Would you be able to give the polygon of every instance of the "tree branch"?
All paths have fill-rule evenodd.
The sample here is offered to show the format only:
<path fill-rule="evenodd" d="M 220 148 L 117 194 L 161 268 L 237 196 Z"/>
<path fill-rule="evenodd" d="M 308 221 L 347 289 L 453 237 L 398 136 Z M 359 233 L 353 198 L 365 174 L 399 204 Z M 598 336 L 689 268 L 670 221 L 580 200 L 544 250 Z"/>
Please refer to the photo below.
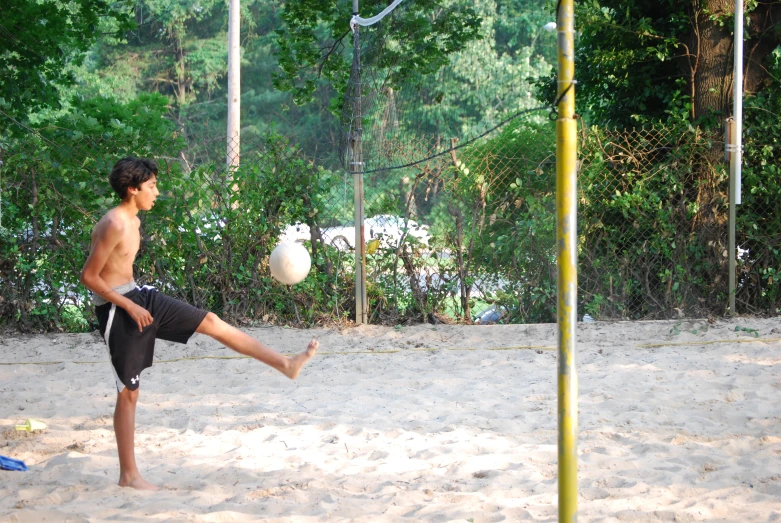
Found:
<path fill-rule="evenodd" d="M 318 70 L 318 77 L 320 77 L 322 73 L 322 70 L 330 55 L 336 50 L 337 46 L 341 44 L 343 39 L 351 32 L 348 30 L 339 37 L 328 50 L 324 57 L 322 59 L 319 65 Z M 325 49 L 327 48 L 321 48 L 321 51 Z"/>

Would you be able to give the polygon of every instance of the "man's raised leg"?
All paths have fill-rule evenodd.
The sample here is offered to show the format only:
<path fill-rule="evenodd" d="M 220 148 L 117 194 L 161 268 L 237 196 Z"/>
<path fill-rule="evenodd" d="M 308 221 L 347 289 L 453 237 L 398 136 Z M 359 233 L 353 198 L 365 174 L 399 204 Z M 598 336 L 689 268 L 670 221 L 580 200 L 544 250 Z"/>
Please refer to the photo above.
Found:
<path fill-rule="evenodd" d="M 308 345 L 306 350 L 292 357 L 288 357 L 278 353 L 269 347 L 226 323 L 213 313 L 208 313 L 195 332 L 208 335 L 221 343 L 237 352 L 254 358 L 278 370 L 291 379 L 295 379 L 299 374 L 304 364 L 313 357 L 319 345 L 318 341 L 313 339 Z"/>
<path fill-rule="evenodd" d="M 123 487 L 130 487 L 143 490 L 159 490 L 159 488 L 149 483 L 142 478 L 135 461 L 134 448 L 135 415 L 139 390 L 132 391 L 125 387 L 118 395 L 114 415 L 114 428 L 117 444 L 120 466 L 120 478 L 118 484 Z"/>

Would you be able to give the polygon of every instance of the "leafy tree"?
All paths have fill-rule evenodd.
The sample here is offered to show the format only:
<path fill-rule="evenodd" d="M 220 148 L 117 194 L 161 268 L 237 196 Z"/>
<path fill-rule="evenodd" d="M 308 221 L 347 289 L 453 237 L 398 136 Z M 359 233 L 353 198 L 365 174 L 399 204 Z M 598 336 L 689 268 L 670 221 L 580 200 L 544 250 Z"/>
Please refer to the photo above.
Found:
<path fill-rule="evenodd" d="M 779 119 L 781 106 L 781 48 L 777 48 L 770 57 L 768 68 L 772 79 L 770 86 L 755 97 L 747 99 L 745 104 L 744 139 L 743 199 L 737 219 L 738 244 L 750 255 L 741 260 L 741 279 L 748 284 L 737 299 L 750 305 L 757 310 L 778 310 L 781 299 L 781 250 L 777 247 L 781 239 L 781 213 L 777 204 L 781 195 L 781 126 Z"/>
<path fill-rule="evenodd" d="M 125 105 L 109 99 L 73 100 L 70 112 L 51 123 L 23 133 L 14 133 L 1 146 L 5 153 L 0 170 L 3 191 L 0 234 L 0 284 L 4 302 L 10 306 L 0 312 L 0 322 L 17 322 L 21 329 L 60 328 L 81 330 L 87 327 L 85 317 L 86 289 L 78 283 L 78 275 L 88 252 L 90 232 L 96 221 L 115 201 L 106 178 L 117 159 L 128 154 L 161 158 L 175 156 L 183 144 L 171 138 L 173 124 L 162 116 L 167 112 L 165 97 L 155 94 L 146 94 Z"/>
<path fill-rule="evenodd" d="M 392 165 L 401 165 L 425 157 L 451 144 L 450 139 L 463 143 L 517 113 L 541 104 L 532 97 L 533 80 L 548 73 L 552 67 L 539 55 L 533 56 L 532 44 L 539 40 L 537 35 L 513 34 L 515 50 L 499 42 L 496 29 L 503 3 L 492 0 L 478 0 L 472 5 L 481 20 L 479 31 L 480 38 L 466 44 L 464 49 L 450 56 L 449 64 L 433 74 L 412 79 L 395 89 L 387 86 L 388 78 L 372 70 L 379 65 L 379 60 L 369 61 L 365 75 L 371 79 L 363 88 L 367 101 L 363 107 L 364 159 L 370 169 Z M 399 182 L 398 178 L 383 171 L 375 171 L 366 177 L 366 196 L 370 213 L 392 212 L 401 215 L 411 213 L 425 220 L 433 202 L 428 184 Z M 421 165 L 405 171 L 401 176 L 409 180 L 419 180 L 422 172 L 432 168 Z M 400 209 L 390 211 L 388 204 L 396 204 Z M 403 60 L 394 67 L 404 68 L 407 64 Z M 547 120 L 547 112 L 538 114 Z"/>
<path fill-rule="evenodd" d="M 463 50 L 452 55 L 447 66 L 436 73 L 414 81 L 422 87 L 406 95 L 408 121 L 400 123 L 404 127 L 433 135 L 444 134 L 463 140 L 473 137 L 477 129 L 484 130 L 519 111 L 541 105 L 531 95 L 533 80 L 549 73 L 552 67 L 541 54 L 534 56 L 535 50 L 530 44 L 535 45 L 539 35 L 515 34 L 509 39 L 513 45 L 501 42 L 509 37 L 499 34 L 498 26 L 506 30 L 500 22 L 503 3 L 492 0 L 477 0 L 472 6 L 482 19 L 479 31 L 480 38 L 466 44 Z M 399 67 L 406 67 L 406 61 L 402 60 Z M 537 20 L 545 18 L 538 15 Z"/>
<path fill-rule="evenodd" d="M 344 309 L 332 287 L 346 280 L 329 262 L 328 247 L 319 242 L 311 247 L 314 263 L 313 274 L 299 287 L 306 291 L 296 295 L 270 279 L 267 267 L 268 255 L 286 224 L 301 222 L 315 228 L 324 205 L 324 197 L 342 178 L 315 166 L 300 154 L 299 149 L 278 135 L 269 134 L 255 146 L 229 184 L 221 175 L 223 162 L 203 163 L 192 168 L 179 158 L 185 143 L 173 133 L 176 124 L 166 117 L 168 100 L 158 93 L 146 93 L 126 104 L 107 99 L 73 100 L 70 112 L 55 121 L 2 141 L 4 155 L 0 170 L 2 186 L 0 237 L 0 324 L 11 324 L 23 330 L 86 330 L 93 318 L 87 291 L 77 280 L 89 249 L 89 235 L 99 217 L 118 202 L 106 179 L 117 158 L 127 155 L 152 157 L 158 160 L 161 197 L 153 210 L 140 216 L 142 242 L 135 268 L 138 281 L 155 283 L 172 295 L 223 313 L 230 321 L 272 315 L 313 323 L 318 315 L 329 314 L 334 306 Z"/>
<path fill-rule="evenodd" d="M 687 119 L 700 120 L 730 113 L 733 72 L 732 36 L 734 4 L 731 0 L 688 0 L 684 2 L 673 0 L 650 1 L 642 0 L 591 0 L 578 4 L 576 20 L 580 33 L 577 49 L 578 106 L 592 121 L 620 125 L 631 125 L 639 120 L 665 118 L 671 114 Z M 746 93 L 758 92 L 769 77 L 763 62 L 772 50 L 781 43 L 781 32 L 775 21 L 781 13 L 781 2 L 751 2 L 746 3 L 745 80 Z"/>
<path fill-rule="evenodd" d="M 499 53 L 513 55 L 526 52 L 531 56 L 540 56 L 547 64 L 556 64 L 557 56 L 554 34 L 542 31 L 542 27 L 549 22 L 555 22 L 555 14 L 550 0 L 498 0 L 496 4 L 496 15 L 492 17 L 492 21 L 495 34 L 495 47 Z"/>
<path fill-rule="evenodd" d="M 94 46 L 84 65 L 75 74 L 81 81 L 81 93 L 111 95 L 126 103 L 142 92 L 157 92 L 169 98 L 169 115 L 190 144 L 196 144 L 216 141 L 225 131 L 227 88 L 227 2 L 212 0 L 141 0 L 135 4 L 135 29 L 125 34 L 123 39 L 103 38 Z M 264 136 L 276 121 L 275 132 L 296 137 L 303 141 L 324 134 L 319 103 L 306 108 L 299 108 L 293 104 L 289 93 L 277 91 L 272 85 L 271 76 L 278 67 L 273 51 L 276 46 L 276 30 L 282 25 L 278 7 L 269 0 L 249 0 L 241 2 L 242 88 L 242 135 Z"/>
<path fill-rule="evenodd" d="M 214 0 L 144 0 L 137 3 L 135 12 L 137 29 L 127 34 L 127 43 L 110 50 L 109 59 L 115 63 L 127 63 L 136 71 L 135 80 L 139 89 L 155 91 L 168 96 L 171 102 L 171 116 L 185 134 L 198 128 L 211 114 L 200 109 L 211 104 L 214 95 L 220 91 L 227 66 L 227 7 L 225 2 Z"/>
<path fill-rule="evenodd" d="M 101 35 L 97 32 L 99 27 L 114 33 L 128 31 L 132 26 L 129 4 L 123 0 L 118 3 L 102 0 L 79 0 L 68 2 L 57 0 L 0 0 L 0 66 L 0 108 L 12 117 L 25 119 L 31 111 L 48 107 L 60 107 L 60 95 L 58 87 L 71 85 L 75 83 L 72 67 L 83 62 L 85 54 Z"/>
<path fill-rule="evenodd" d="M 334 93 L 344 88 L 351 55 L 347 25 L 351 14 L 333 5 L 316 2 L 289 4 L 282 11 L 268 0 L 250 0 L 242 3 L 242 134 L 261 136 L 272 130 L 293 137 L 312 154 L 323 155 L 323 142 L 338 143 L 329 107 L 343 98 Z M 156 91 L 170 99 L 170 115 L 190 143 L 204 143 L 224 133 L 226 113 L 225 50 L 227 11 L 225 3 L 212 0 L 194 3 L 190 0 L 141 0 L 135 6 L 135 28 L 122 40 L 103 37 L 93 49 L 84 65 L 75 73 L 82 81 L 80 95 L 109 94 L 126 103 L 143 91 Z M 524 89 L 516 80 L 526 75 L 523 63 L 529 64 L 530 52 L 521 45 L 534 38 L 502 24 L 498 6 L 492 1 L 466 7 L 448 0 L 446 9 L 437 11 L 438 2 L 427 0 L 400 7 L 406 14 L 380 35 L 407 35 L 413 30 L 418 36 L 411 39 L 395 39 L 404 45 L 383 57 L 386 62 L 402 60 L 401 73 L 423 79 L 426 72 L 439 68 L 461 50 L 459 79 L 453 78 L 447 88 L 450 93 L 474 91 L 474 70 L 486 79 L 469 102 L 473 107 L 493 106 L 484 99 L 503 89 Z M 319 44 L 335 51 L 322 50 L 321 63 L 303 60 L 305 48 L 320 53 Z M 530 21 L 537 6 L 526 9 L 519 5 L 512 10 Z M 503 43 L 494 49 L 493 31 L 501 32 Z M 429 32 L 439 38 L 422 53 Z M 367 4 L 364 9 L 372 14 L 384 6 Z M 328 30 L 340 37 L 329 41 Z M 532 58 L 533 69 L 543 62 Z M 459 108 L 451 107 L 447 110 L 455 115 Z M 307 100 L 314 103 L 295 104 Z"/>
<path fill-rule="evenodd" d="M 293 93 L 293 99 L 298 105 L 311 102 L 321 76 L 341 94 L 346 91 L 352 59 L 343 51 L 351 47 L 348 38 L 350 17 L 345 4 L 334 1 L 305 0 L 286 4 L 282 16 L 287 28 L 278 32 L 279 65 L 282 70 L 274 79 L 274 85 L 279 90 Z M 449 61 L 449 56 L 479 36 L 480 18 L 473 8 L 462 3 L 439 0 L 411 0 L 400 7 L 377 28 L 378 33 L 396 36 L 394 49 L 385 48 L 385 59 L 388 64 L 396 64 L 403 58 L 405 66 L 396 71 L 395 85 L 399 85 L 407 78 L 435 72 Z M 372 0 L 361 5 L 362 13 L 377 13 L 387 6 L 383 1 Z"/>

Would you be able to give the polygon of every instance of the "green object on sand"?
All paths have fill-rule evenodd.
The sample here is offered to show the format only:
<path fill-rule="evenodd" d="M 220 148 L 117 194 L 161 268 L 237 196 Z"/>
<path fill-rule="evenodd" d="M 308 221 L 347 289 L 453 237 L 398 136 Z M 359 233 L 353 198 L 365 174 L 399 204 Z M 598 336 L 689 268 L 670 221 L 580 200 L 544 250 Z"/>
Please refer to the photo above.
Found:
<path fill-rule="evenodd" d="M 24 424 L 20 425 L 16 425 L 16 431 L 27 431 L 32 432 L 38 430 L 43 430 L 47 428 L 46 424 L 40 421 L 32 419 L 27 419 Z"/>
<path fill-rule="evenodd" d="M 736 332 L 741 331 L 746 332 L 753 335 L 755 337 L 759 337 L 759 335 L 758 330 L 745 327 L 737 326 L 736 325 L 735 330 Z"/>

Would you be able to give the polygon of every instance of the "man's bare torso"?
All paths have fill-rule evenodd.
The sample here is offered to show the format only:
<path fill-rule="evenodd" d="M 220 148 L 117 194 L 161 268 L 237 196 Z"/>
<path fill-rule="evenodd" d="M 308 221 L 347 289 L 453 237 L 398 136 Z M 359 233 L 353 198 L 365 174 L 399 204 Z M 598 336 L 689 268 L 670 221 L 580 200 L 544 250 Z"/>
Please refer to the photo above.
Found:
<path fill-rule="evenodd" d="M 112 222 L 122 224 L 123 228 L 122 238 L 110 254 L 99 276 L 111 287 L 114 288 L 133 280 L 133 263 L 140 246 L 140 220 L 136 216 L 128 217 L 114 209 L 103 216 L 96 226 L 92 234 L 92 242 L 95 243 L 100 234 L 104 233 L 106 227 Z"/>

